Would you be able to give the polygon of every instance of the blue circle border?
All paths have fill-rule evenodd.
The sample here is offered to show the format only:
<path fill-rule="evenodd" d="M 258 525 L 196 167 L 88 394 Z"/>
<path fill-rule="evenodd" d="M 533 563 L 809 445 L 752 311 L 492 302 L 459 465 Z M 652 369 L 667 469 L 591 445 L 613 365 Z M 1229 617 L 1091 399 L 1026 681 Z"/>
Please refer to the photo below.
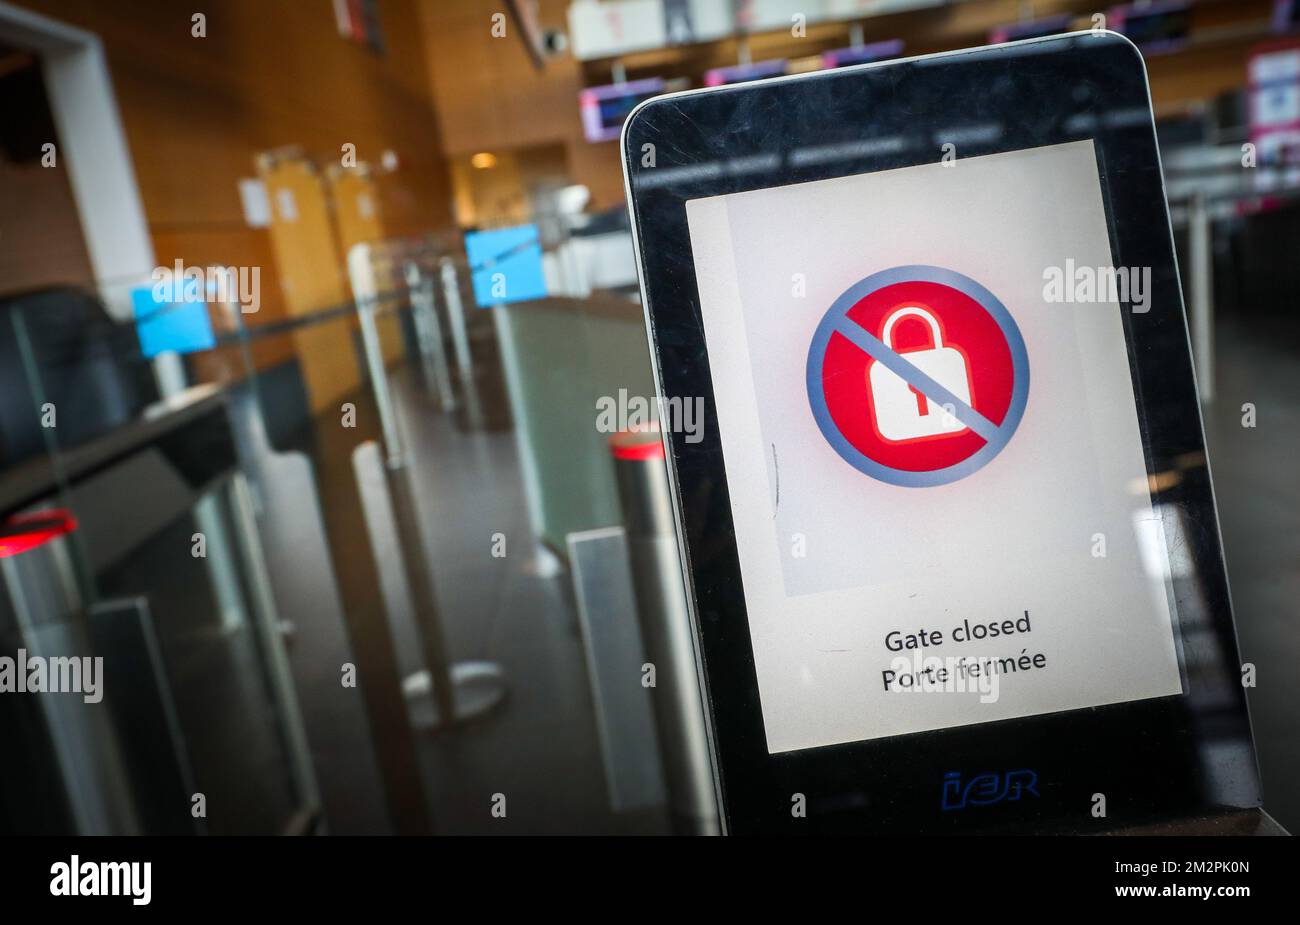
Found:
<path fill-rule="evenodd" d="M 836 299 L 821 320 L 811 342 L 807 364 L 807 390 L 813 415 L 824 437 L 842 458 L 861 472 L 886 483 L 907 487 L 931 487 L 951 483 L 974 473 L 994 458 L 1007 444 L 1018 427 L 1027 403 L 1030 376 L 1027 351 L 1020 331 L 1009 311 L 990 291 L 969 277 L 948 269 L 925 265 L 905 265 L 877 272 L 857 282 Z M 1001 330 L 1010 350 L 1013 366 L 1013 392 L 1008 410 L 995 438 L 970 457 L 943 469 L 924 471 L 909 471 L 886 466 L 863 454 L 842 435 L 831 417 L 822 387 L 822 373 L 826 350 L 837 325 L 861 299 L 880 288 L 906 281 L 933 282 L 951 287 L 974 299 L 990 314 Z"/>

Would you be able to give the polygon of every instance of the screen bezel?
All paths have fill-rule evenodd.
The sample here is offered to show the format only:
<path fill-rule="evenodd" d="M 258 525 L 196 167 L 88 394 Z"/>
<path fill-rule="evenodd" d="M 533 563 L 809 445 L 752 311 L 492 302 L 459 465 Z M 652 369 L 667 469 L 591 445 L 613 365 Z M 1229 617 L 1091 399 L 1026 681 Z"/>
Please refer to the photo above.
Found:
<path fill-rule="evenodd" d="M 656 382 L 661 399 L 704 397 L 705 426 L 699 443 L 672 432 L 665 439 L 723 820 L 727 831 L 957 832 L 998 830 L 1093 831 L 1198 811 L 1259 805 L 1258 781 L 1231 609 L 1144 63 L 1133 43 L 1111 32 L 1086 32 L 684 93 L 649 100 L 629 115 L 621 146 Z M 1186 688 L 1181 695 L 780 753 L 768 753 L 685 208 L 687 200 L 930 163 L 942 155 L 937 128 L 1000 122 L 1002 134 L 962 144 L 959 158 L 1093 139 L 1115 265 L 1152 267 L 1152 309 L 1144 315 L 1122 309 L 1148 472 L 1152 478 L 1152 500 L 1172 505 L 1186 520 L 1195 581 L 1175 594 L 1180 621 L 1197 614 L 1196 665 L 1178 648 Z M 1038 783 L 1036 799 L 1005 800 L 955 813 L 941 807 L 944 774 L 1004 773 L 1031 768 Z M 837 146 L 856 152 L 853 161 L 793 162 L 784 155 L 807 145 Z M 908 140 L 902 147 L 872 142 L 898 135 Z M 1096 814 L 1098 794 L 1105 797 L 1105 815 Z"/>

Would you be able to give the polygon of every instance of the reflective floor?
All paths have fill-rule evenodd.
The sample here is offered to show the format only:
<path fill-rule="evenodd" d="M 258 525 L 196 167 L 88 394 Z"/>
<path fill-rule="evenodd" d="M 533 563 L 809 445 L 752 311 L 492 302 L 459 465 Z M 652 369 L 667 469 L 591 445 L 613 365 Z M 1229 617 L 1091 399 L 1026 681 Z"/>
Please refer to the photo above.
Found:
<path fill-rule="evenodd" d="M 449 416 L 430 413 L 426 400 L 405 380 L 397 392 L 417 474 L 417 500 L 427 532 L 430 562 L 450 651 L 455 659 L 486 658 L 502 665 L 510 688 L 507 701 L 493 713 L 451 733 L 423 735 L 435 827 L 440 833 L 574 833 L 654 831 L 657 816 L 617 816 L 610 811 L 596 734 L 596 722 L 568 575 L 547 566 L 550 560 L 532 542 L 513 432 L 464 433 Z M 507 794 L 507 817 L 491 816 L 492 794 Z M 506 537 L 506 557 L 492 557 L 492 536 L 498 532 Z"/>
<path fill-rule="evenodd" d="M 659 812 L 614 814 L 609 807 L 592 702 L 569 577 L 532 539 L 514 435 L 510 430 L 466 431 L 453 416 L 439 411 L 408 375 L 399 371 L 393 381 L 402 427 L 409 446 L 416 501 L 447 646 L 453 660 L 489 659 L 503 668 L 509 690 L 506 700 L 491 713 L 452 730 L 417 733 L 426 794 L 437 833 L 577 833 L 662 831 L 667 824 Z M 368 753 L 349 748 L 365 719 L 358 705 L 339 705 L 338 698 L 360 698 L 356 689 L 340 693 L 336 666 L 346 659 L 346 640 L 340 633 L 317 631 L 295 633 L 289 651 L 296 673 L 320 676 L 313 695 L 304 690 L 303 712 L 315 753 L 329 828 L 334 833 L 374 832 L 387 826 L 376 769 Z M 403 676 L 420 669 L 419 647 L 408 608 L 394 615 L 393 633 Z M 319 458 L 322 497 L 331 495 L 328 479 L 350 477 L 350 469 Z M 348 451 L 327 439 L 334 422 L 321 421 L 317 453 L 335 455 Z M 507 797 L 506 818 L 492 816 L 493 794 Z M 494 534 L 505 536 L 505 557 L 491 555 Z M 379 571 L 388 576 L 396 553 L 388 549 L 379 554 L 390 559 Z M 369 405 L 358 397 L 359 418 L 365 420 Z"/>

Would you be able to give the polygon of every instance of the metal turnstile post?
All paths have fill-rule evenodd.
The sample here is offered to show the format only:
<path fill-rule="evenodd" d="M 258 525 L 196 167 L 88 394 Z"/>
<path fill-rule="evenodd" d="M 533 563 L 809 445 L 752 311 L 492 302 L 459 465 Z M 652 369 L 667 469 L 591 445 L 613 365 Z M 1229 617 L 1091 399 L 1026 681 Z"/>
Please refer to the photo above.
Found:
<path fill-rule="evenodd" d="M 404 268 L 405 281 L 410 295 L 411 310 L 420 354 L 422 372 L 426 387 L 437 394 L 442 410 L 448 412 L 455 410 L 456 402 L 450 376 L 441 324 L 435 304 L 433 278 L 423 272 L 417 260 L 408 260 Z"/>
<path fill-rule="evenodd" d="M 64 509 L 48 509 L 27 513 L 0 524 L 0 639 L 15 661 L 64 658 L 80 659 L 94 651 L 86 616 L 86 602 L 77 580 L 69 534 L 76 529 L 76 520 Z M 42 768 L 52 783 L 48 808 L 38 824 L 44 825 L 65 810 L 67 831 L 82 835 L 141 835 L 140 809 L 132 792 L 128 769 L 112 720 L 108 702 L 88 703 L 82 694 L 74 693 L 39 693 L 32 697 L 42 730 L 33 740 L 48 743 L 46 749 L 14 758 Z M 26 674 L 26 668 L 18 667 L 17 674 Z"/>
<path fill-rule="evenodd" d="M 414 723 L 428 729 L 444 729 L 486 714 L 505 699 L 507 688 L 501 666 L 489 661 L 450 662 L 443 633 L 424 538 L 420 529 L 407 452 L 389 384 L 376 323 L 380 298 L 372 265 L 372 244 L 357 244 L 349 253 L 349 275 L 359 316 L 367 369 L 381 424 L 383 449 L 368 440 L 353 451 L 354 470 L 365 505 L 373 552 L 385 547 L 384 535 L 391 537 L 402 566 L 401 579 L 421 648 L 425 669 L 404 678 L 403 691 L 410 705 Z M 406 278 L 418 283 L 419 272 Z M 406 275 L 409 262 L 401 270 Z"/>
<path fill-rule="evenodd" d="M 657 431 L 619 433 L 611 441 L 624 520 L 634 592 L 645 651 L 655 671 L 653 707 L 674 829 L 684 834 L 719 834 L 718 812 L 693 640 L 679 558 L 663 447 Z"/>

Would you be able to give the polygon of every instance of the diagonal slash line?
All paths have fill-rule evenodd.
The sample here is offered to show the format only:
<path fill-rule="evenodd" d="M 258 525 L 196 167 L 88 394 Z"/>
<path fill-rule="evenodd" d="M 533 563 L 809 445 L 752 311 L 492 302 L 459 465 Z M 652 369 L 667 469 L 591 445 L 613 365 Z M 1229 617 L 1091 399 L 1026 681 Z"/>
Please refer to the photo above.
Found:
<path fill-rule="evenodd" d="M 931 400 L 944 406 L 953 408 L 952 415 L 988 442 L 992 442 L 999 432 L 999 427 L 948 390 L 943 386 L 864 329 L 842 317 L 835 325 L 834 330 Z"/>

